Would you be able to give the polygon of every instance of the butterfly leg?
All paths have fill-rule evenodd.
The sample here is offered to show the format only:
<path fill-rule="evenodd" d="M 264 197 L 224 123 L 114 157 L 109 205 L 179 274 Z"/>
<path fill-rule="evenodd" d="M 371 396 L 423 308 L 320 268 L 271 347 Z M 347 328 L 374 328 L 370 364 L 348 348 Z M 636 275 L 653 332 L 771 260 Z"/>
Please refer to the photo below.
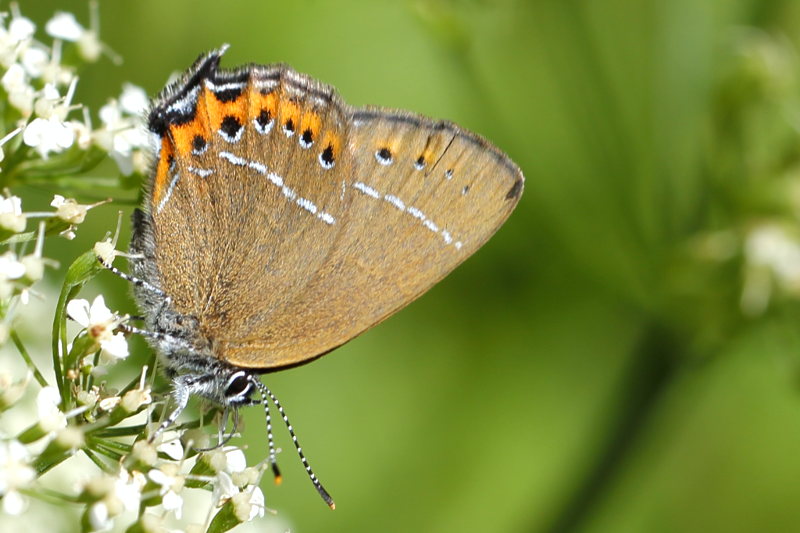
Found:
<path fill-rule="evenodd" d="M 148 438 L 148 442 L 152 443 L 156 437 L 169 427 L 173 425 L 181 413 L 187 406 L 189 398 L 194 394 L 207 388 L 209 382 L 213 377 L 211 376 L 179 375 L 173 379 L 173 388 L 172 395 L 175 406 L 168 416 L 164 419 L 154 433 Z"/>
<path fill-rule="evenodd" d="M 237 431 L 239 423 L 239 416 L 237 408 L 233 408 L 231 417 L 231 409 L 226 406 L 223 411 L 220 423 L 218 429 L 218 440 L 216 445 L 205 448 L 194 447 L 194 450 L 201 452 L 205 452 L 214 450 L 220 448 L 233 438 Z M 232 418 L 233 424 L 231 431 L 226 436 L 224 431 L 227 426 L 228 418 Z"/>
<path fill-rule="evenodd" d="M 161 289 L 144 280 L 128 274 L 107 263 L 98 256 L 98 260 L 102 266 L 114 274 L 138 287 L 141 287 L 165 299 L 169 297 Z"/>
<path fill-rule="evenodd" d="M 121 278 L 131 283 L 136 287 L 140 287 L 149 292 L 159 297 L 161 302 L 155 314 L 156 317 L 160 316 L 166 307 L 171 304 L 171 299 L 165 292 L 152 284 L 142 279 L 123 272 L 112 265 L 107 263 L 98 256 L 98 260 L 104 268 Z"/>

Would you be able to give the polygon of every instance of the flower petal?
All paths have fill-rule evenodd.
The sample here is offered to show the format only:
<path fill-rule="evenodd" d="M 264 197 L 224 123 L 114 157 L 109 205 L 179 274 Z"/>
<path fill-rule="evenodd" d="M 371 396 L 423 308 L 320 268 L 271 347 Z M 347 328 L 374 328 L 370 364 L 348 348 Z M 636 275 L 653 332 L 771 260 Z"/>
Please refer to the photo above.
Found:
<path fill-rule="evenodd" d="M 215 501 L 220 502 L 226 499 L 228 499 L 239 493 L 239 490 L 233 482 L 231 476 L 222 471 L 217 474 L 216 481 L 214 485 L 213 497 Z"/>
<path fill-rule="evenodd" d="M 2 507 L 4 512 L 9 515 L 20 515 L 27 507 L 27 502 L 21 494 L 15 490 L 11 490 L 4 495 L 2 499 Z"/>
<path fill-rule="evenodd" d="M 84 299 L 72 299 L 67 304 L 66 309 L 68 316 L 83 327 L 89 327 L 90 321 L 90 306 L 88 301 Z"/>
<path fill-rule="evenodd" d="M 162 501 L 162 505 L 166 511 L 175 511 L 176 518 L 180 519 L 183 503 L 182 497 L 175 492 L 170 489 L 163 497 Z"/>
<path fill-rule="evenodd" d="M 114 316 L 110 310 L 106 305 L 104 300 L 104 296 L 101 294 L 96 297 L 92 303 L 89 312 L 90 322 L 93 324 L 98 324 L 108 322 L 113 320 Z"/>
<path fill-rule="evenodd" d="M 119 332 L 107 340 L 101 340 L 100 344 L 103 351 L 103 355 L 110 359 L 117 360 L 127 358 L 129 354 L 127 342 L 123 333 Z"/>
<path fill-rule="evenodd" d="M 226 454 L 227 463 L 225 471 L 229 473 L 240 472 L 244 471 L 247 466 L 246 458 L 241 448 L 233 447 L 232 449 L 224 450 Z"/>
<path fill-rule="evenodd" d="M 249 520 L 252 520 L 257 517 L 263 517 L 265 513 L 265 500 L 264 495 L 262 491 L 259 487 L 254 487 L 251 494 L 249 502 L 251 506 Z"/>
<path fill-rule="evenodd" d="M 9 251 L 4 254 L 0 255 L 0 276 L 3 276 L 7 279 L 18 279 L 25 275 L 26 269 L 25 265 L 18 260 L 13 252 Z"/>
<path fill-rule="evenodd" d="M 149 107 L 149 99 L 144 89 L 135 85 L 126 82 L 123 87 L 123 91 L 119 100 L 119 105 L 123 111 L 131 115 L 138 115 L 143 113 Z"/>
<path fill-rule="evenodd" d="M 109 529 L 113 526 L 113 522 L 109 517 L 108 508 L 105 502 L 101 501 L 92 505 L 89 510 L 89 521 L 94 531 L 104 531 Z"/>
<path fill-rule="evenodd" d="M 177 461 L 182 459 L 184 456 L 184 451 L 183 446 L 180 439 L 175 438 L 164 442 L 157 447 L 157 450 L 166 454 L 172 459 Z"/>
<path fill-rule="evenodd" d="M 15 16 L 10 23 L 8 29 L 10 36 L 15 43 L 32 37 L 35 31 L 35 24 L 28 18 L 20 16 Z"/>
<path fill-rule="evenodd" d="M 81 38 L 85 30 L 77 21 L 75 17 L 72 13 L 64 12 L 57 12 L 46 24 L 45 29 L 46 33 L 53 37 L 67 41 L 74 42 Z"/>

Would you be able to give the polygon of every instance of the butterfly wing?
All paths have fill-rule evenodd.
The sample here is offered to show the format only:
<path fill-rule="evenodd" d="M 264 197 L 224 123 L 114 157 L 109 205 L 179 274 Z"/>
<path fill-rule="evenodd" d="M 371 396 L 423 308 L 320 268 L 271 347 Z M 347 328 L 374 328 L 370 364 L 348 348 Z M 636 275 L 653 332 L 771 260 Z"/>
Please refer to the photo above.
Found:
<path fill-rule="evenodd" d="M 151 129 L 160 134 L 161 145 L 149 205 L 159 286 L 169 295 L 177 311 L 197 319 L 202 337 L 208 340 L 216 356 L 237 366 L 268 370 L 299 364 L 341 345 L 410 303 L 478 249 L 508 217 L 522 193 L 523 178 L 518 168 L 503 154 L 484 140 L 449 123 L 433 121 L 411 113 L 375 108 L 352 108 L 343 103 L 331 88 L 284 67 L 253 67 L 233 72 L 218 72 L 213 55 L 198 63 L 181 83 L 151 113 Z"/>
<path fill-rule="evenodd" d="M 480 139 L 447 123 L 436 123 L 411 114 L 372 109 L 354 112 L 349 146 L 356 148 L 349 154 L 353 159 L 352 174 L 342 176 L 347 212 L 334 211 L 343 225 L 336 229 L 335 245 L 301 291 L 264 320 L 259 320 L 256 329 L 229 342 L 226 357 L 240 366 L 261 365 L 269 353 L 277 365 L 284 361 L 297 363 L 337 347 L 412 302 L 474 252 L 495 232 L 514 208 L 521 192 L 522 178 L 517 168 L 505 157 Z"/>

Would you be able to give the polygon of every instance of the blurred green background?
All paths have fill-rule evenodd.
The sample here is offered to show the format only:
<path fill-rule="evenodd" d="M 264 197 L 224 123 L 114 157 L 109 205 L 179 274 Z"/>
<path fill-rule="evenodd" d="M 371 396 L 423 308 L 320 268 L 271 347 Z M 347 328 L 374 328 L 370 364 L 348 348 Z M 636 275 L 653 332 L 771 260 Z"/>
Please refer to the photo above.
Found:
<path fill-rule="evenodd" d="M 264 377 L 287 409 L 311 463 L 338 503 L 333 513 L 318 499 L 282 429 L 277 430 L 285 482 L 279 489 L 264 481 L 267 505 L 279 513 L 257 525 L 298 531 L 449 532 L 791 531 L 800 528 L 800 317 L 797 286 L 779 268 L 754 262 L 749 238 L 763 225 L 775 225 L 794 235 L 800 210 L 800 59 L 800 2 L 775 0 L 415 1 L 306 0 L 293 2 L 185 0 L 100 3 L 101 39 L 125 59 L 119 67 L 106 60 L 82 73 L 76 99 L 96 109 L 130 80 L 155 95 L 171 73 L 184 69 L 202 52 L 230 42 L 223 65 L 282 61 L 336 86 L 348 102 L 407 108 L 474 129 L 508 152 L 527 176 L 526 191 L 517 210 L 493 240 L 436 288 L 388 322 L 313 364 Z M 91 214 L 79 233 L 86 247 L 65 244 L 60 258 L 65 265 L 111 228 L 117 204 Z M 21 1 L 22 12 L 42 25 L 57 9 L 70 10 L 88 24 L 85 2 Z M 248 453 L 254 462 L 267 454 L 261 411 L 246 413 Z M 124 284 L 105 278 L 98 287 L 118 309 L 132 309 Z M 791 273 L 791 253 L 776 252 Z M 132 362 L 146 360 L 142 342 Z"/>

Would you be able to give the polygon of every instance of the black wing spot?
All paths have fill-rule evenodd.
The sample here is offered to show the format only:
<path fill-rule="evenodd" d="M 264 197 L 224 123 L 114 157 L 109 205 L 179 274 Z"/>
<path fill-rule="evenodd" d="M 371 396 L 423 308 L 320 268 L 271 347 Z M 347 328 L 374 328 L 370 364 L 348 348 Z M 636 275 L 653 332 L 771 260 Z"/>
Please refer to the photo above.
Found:
<path fill-rule="evenodd" d="M 197 154 L 201 154 L 206 150 L 207 144 L 206 140 L 200 135 L 196 135 L 192 141 L 192 149 L 193 153 Z"/>
<path fill-rule="evenodd" d="M 240 97 L 245 87 L 236 88 L 213 92 L 214 95 L 219 102 L 225 103 L 234 101 Z"/>
<path fill-rule="evenodd" d="M 333 147 L 330 143 L 320 154 L 319 159 L 321 164 L 324 168 L 329 169 L 334 166 L 335 160 L 333 151 Z"/>
<path fill-rule="evenodd" d="M 231 115 L 229 115 L 224 117 L 220 127 L 220 131 L 225 135 L 228 140 L 232 140 L 236 138 L 240 131 L 242 126 L 238 119 Z"/>
<path fill-rule="evenodd" d="M 521 194 L 523 187 L 523 178 L 518 178 L 508 192 L 505 199 L 513 199 L 518 198 Z"/>
<path fill-rule="evenodd" d="M 263 128 L 267 126 L 272 120 L 271 114 L 269 110 L 265 109 L 259 113 L 257 119 L 258 124 Z"/>
<path fill-rule="evenodd" d="M 387 165 L 391 164 L 393 160 L 391 151 L 388 147 L 383 147 L 376 152 L 375 156 L 379 163 L 384 164 L 382 165 Z"/>
<path fill-rule="evenodd" d="M 303 133 L 300 138 L 300 143 L 303 148 L 310 148 L 313 143 L 313 134 L 310 129 L 306 129 Z"/>

